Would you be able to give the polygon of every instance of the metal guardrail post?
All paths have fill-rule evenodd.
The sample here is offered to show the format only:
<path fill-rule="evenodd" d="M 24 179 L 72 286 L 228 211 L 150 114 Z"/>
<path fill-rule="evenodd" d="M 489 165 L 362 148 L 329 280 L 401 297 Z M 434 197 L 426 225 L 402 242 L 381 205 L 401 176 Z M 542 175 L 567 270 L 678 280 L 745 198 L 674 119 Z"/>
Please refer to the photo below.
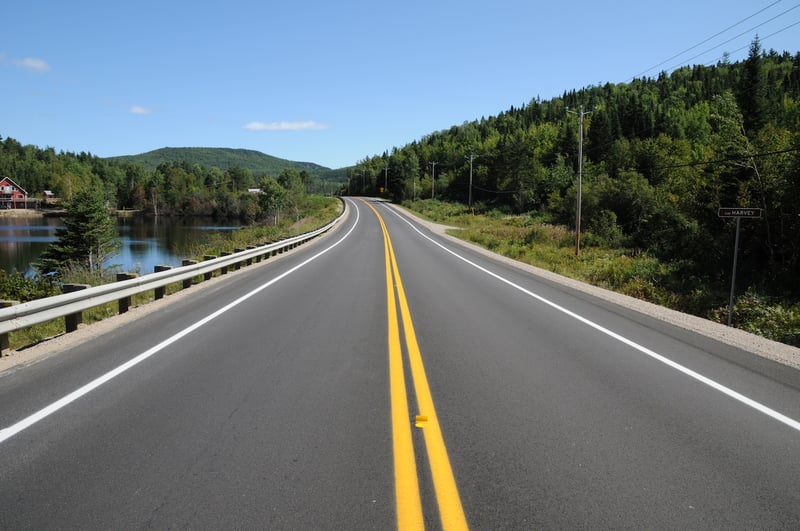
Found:
<path fill-rule="evenodd" d="M 234 266 L 234 269 L 238 271 L 241 267 L 241 262 L 237 262 Z M 235 248 L 234 251 L 234 253 L 239 253 L 244 251 L 246 249 L 240 248 Z"/>
<path fill-rule="evenodd" d="M 192 280 L 193 279 L 189 278 L 184 280 L 182 285 L 183 289 L 187 289 L 191 287 L 192 283 Z M 193 260 L 186 259 L 182 260 L 182 266 L 186 266 L 193 265 L 197 264 L 197 261 Z"/>
<path fill-rule="evenodd" d="M 228 267 L 226 266 L 222 266 L 220 270 L 220 274 L 225 276 L 228 272 Z M 229 256 L 233 253 L 225 251 L 224 251 L 220 253 L 221 258 L 222 257 Z"/>
<path fill-rule="evenodd" d="M 128 296 L 122 298 L 118 300 L 118 313 L 122 314 L 127 312 L 131 305 L 132 296 Z M 117 273 L 116 277 L 116 281 L 121 281 L 133 279 L 138 277 L 138 275 L 133 273 Z"/>
<path fill-rule="evenodd" d="M 2 333 L 4 334 L 0 334 L 0 357 L 8 354 L 10 350 L 9 338 L 7 333 Z M 0 300 L 0 308 L 6 308 L 14 305 L 19 304 L 19 301 L 7 300 Z"/>
<path fill-rule="evenodd" d="M 207 271 L 209 272 L 204 273 L 204 281 L 207 281 L 211 280 L 213 273 L 212 271 Z M 203 260 L 206 261 L 215 259 L 217 257 L 213 255 L 204 255 Z"/>
<path fill-rule="evenodd" d="M 73 314 L 67 315 L 64 317 L 65 321 L 65 329 L 67 333 L 70 333 L 76 331 L 78 327 L 82 322 L 82 312 L 79 311 Z M 71 293 L 89 288 L 90 286 L 86 284 L 63 284 L 62 289 L 64 293 Z"/>
<path fill-rule="evenodd" d="M 154 289 L 154 300 L 160 300 L 165 296 L 166 292 L 166 286 L 162 286 Z M 160 265 L 156 265 L 154 268 L 154 272 L 156 273 L 172 269 L 172 266 Z"/>

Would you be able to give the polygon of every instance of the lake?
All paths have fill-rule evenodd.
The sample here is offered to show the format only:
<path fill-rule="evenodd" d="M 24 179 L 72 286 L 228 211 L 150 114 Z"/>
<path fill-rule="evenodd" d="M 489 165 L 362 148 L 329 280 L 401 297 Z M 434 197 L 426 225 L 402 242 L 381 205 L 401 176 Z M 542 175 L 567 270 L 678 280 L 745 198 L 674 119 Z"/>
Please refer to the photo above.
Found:
<path fill-rule="evenodd" d="M 204 232 L 237 230 L 239 226 L 220 223 L 204 218 L 157 218 L 137 216 L 117 218 L 117 225 L 121 246 L 119 253 L 111 260 L 111 264 L 119 264 L 123 271 L 133 270 L 145 274 L 153 272 L 155 265 L 180 266 L 182 260 L 188 257 L 188 251 Z M 56 230 L 63 226 L 60 218 L 50 217 L 0 217 L 0 270 L 32 272 L 31 263 L 37 259 L 50 243 L 57 240 Z"/>

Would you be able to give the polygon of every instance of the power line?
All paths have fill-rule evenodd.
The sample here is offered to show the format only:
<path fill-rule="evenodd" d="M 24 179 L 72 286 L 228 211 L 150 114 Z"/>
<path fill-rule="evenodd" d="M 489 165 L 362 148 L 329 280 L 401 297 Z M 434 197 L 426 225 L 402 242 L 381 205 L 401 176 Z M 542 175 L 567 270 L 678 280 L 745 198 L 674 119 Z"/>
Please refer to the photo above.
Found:
<path fill-rule="evenodd" d="M 636 77 L 640 77 L 644 74 L 654 69 L 659 67 L 676 58 L 710 41 L 737 26 L 779 3 L 782 0 L 778 0 L 751 15 L 741 20 L 719 32 L 704 40 L 653 66 L 645 70 L 639 74 L 629 79 L 633 79 Z"/>
<path fill-rule="evenodd" d="M 684 64 L 693 60 L 730 42 L 735 40 L 740 37 L 747 34 L 772 21 L 799 7 L 800 7 L 800 3 L 767 20 L 740 33 L 733 37 L 686 60 L 682 63 Z M 670 69 L 677 67 L 682 65 L 677 65 Z"/>
<path fill-rule="evenodd" d="M 772 33 L 764 37 L 759 37 L 759 41 L 763 43 L 766 40 L 795 26 L 800 25 L 800 21 L 798 21 Z M 713 66 L 721 60 L 725 56 L 721 56 L 711 62 L 704 65 L 705 66 Z M 749 44 L 727 53 L 734 54 L 750 47 Z"/>
<path fill-rule="evenodd" d="M 473 188 L 482 191 L 486 193 L 499 194 L 497 195 L 510 194 L 514 194 L 519 192 L 519 190 L 491 190 L 483 188 L 477 185 L 473 185 Z"/>
<path fill-rule="evenodd" d="M 699 161 L 695 162 L 669 165 L 646 168 L 649 170 L 658 170 L 671 169 L 704 165 L 708 165 L 734 161 L 755 158 L 760 158 L 768 156 L 800 151 L 800 146 L 796 146 L 786 149 L 767 152 L 728 157 L 724 158 L 707 161 Z"/>

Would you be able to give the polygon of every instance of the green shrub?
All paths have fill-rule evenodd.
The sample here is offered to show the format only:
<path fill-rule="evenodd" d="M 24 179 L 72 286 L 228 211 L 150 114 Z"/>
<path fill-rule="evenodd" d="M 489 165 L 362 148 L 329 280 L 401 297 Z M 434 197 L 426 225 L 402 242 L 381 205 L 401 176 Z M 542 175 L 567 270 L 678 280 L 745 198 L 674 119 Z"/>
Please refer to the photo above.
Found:
<path fill-rule="evenodd" d="M 33 300 L 46 297 L 57 294 L 59 290 L 56 285 L 42 276 L 28 277 L 17 271 L 9 273 L 4 270 L 0 270 L 0 299 L 11 300 L 22 302 Z"/>
<path fill-rule="evenodd" d="M 733 325 L 748 332 L 780 342 L 800 347 L 800 304 L 788 305 L 777 299 L 758 294 L 753 290 L 749 290 L 734 300 L 733 317 Z M 728 305 L 716 308 L 710 312 L 709 318 L 718 322 L 727 323 L 728 313 Z"/>
<path fill-rule="evenodd" d="M 422 208 L 437 221 L 462 228 L 451 232 L 455 236 L 511 258 L 572 278 L 580 280 L 666 307 L 727 323 L 727 306 L 719 307 L 719 301 L 725 298 L 725 289 L 714 284 L 697 272 L 696 264 L 688 259 L 666 262 L 660 261 L 658 253 L 626 248 L 613 212 L 599 212 L 594 219 L 594 231 L 583 234 L 581 255 L 574 256 L 574 231 L 563 225 L 550 225 L 550 214 L 512 216 L 501 210 L 489 211 L 482 215 L 469 213 L 452 205 L 428 201 L 418 201 L 405 204 L 411 209 Z M 733 324 L 749 332 L 791 345 L 800 346 L 800 305 L 766 297 L 750 291 L 737 298 Z"/>

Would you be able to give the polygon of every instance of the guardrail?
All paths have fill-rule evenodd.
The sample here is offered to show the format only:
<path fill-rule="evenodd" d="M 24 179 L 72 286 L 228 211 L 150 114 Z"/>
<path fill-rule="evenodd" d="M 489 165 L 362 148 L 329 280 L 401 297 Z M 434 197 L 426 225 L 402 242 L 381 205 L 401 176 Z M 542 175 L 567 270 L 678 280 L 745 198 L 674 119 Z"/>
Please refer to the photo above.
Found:
<path fill-rule="evenodd" d="M 217 257 L 209 257 L 201 262 L 184 261 L 184 266 L 165 269 L 165 266 L 156 266 L 157 272 L 108 284 L 83 289 L 55 296 L 0 308 L 0 356 L 5 355 L 9 347 L 8 333 L 60 318 L 66 318 L 68 332 L 74 331 L 81 319 L 81 313 L 85 310 L 101 305 L 118 301 L 120 313 L 124 313 L 129 305 L 131 296 L 149 291 L 154 289 L 156 299 L 163 297 L 165 286 L 183 281 L 183 288 L 190 287 L 193 278 L 201 276 L 208 281 L 216 270 L 225 275 L 230 267 L 238 269 L 243 265 L 249 265 L 296 247 L 326 232 L 342 219 L 343 213 L 330 223 L 319 229 L 277 242 L 250 248 Z"/>

